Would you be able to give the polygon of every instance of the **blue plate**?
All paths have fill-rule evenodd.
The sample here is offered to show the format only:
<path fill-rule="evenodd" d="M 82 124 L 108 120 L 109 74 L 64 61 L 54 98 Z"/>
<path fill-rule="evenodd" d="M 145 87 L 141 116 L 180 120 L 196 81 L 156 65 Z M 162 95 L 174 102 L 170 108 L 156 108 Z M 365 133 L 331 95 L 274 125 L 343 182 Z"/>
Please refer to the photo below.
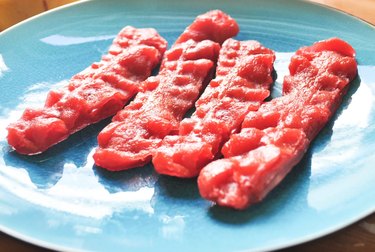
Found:
<path fill-rule="evenodd" d="M 375 208 L 375 153 L 375 31 L 373 26 L 345 14 L 310 3 L 290 0 L 274 1 L 251 0 L 227 1 L 190 0 L 186 1 L 160 0 L 112 1 L 87 1 L 41 15 L 3 32 L 0 39 L 0 230 L 35 244 L 61 250 L 125 251 L 193 251 L 267 250 L 281 248 L 314 239 L 342 228 L 374 212 Z M 353 83 L 338 113 L 317 138 L 304 158 L 287 177 L 264 201 L 242 212 L 217 207 L 200 198 L 195 180 L 183 180 L 156 175 L 151 166 L 112 174 L 93 165 L 92 154 L 97 144 L 96 135 L 110 120 L 105 121 L 81 131 L 41 155 L 30 157 L 16 154 L 6 143 L 6 125 L 19 117 L 25 107 L 41 106 L 49 88 L 66 84 L 69 78 L 105 53 L 112 39 L 123 26 L 154 27 L 172 44 L 182 30 L 198 15 L 212 9 L 221 9 L 237 19 L 241 28 L 238 40 L 254 39 L 277 51 L 276 69 L 278 76 L 273 95 L 279 95 L 282 78 L 287 71 L 287 65 L 292 52 L 302 46 L 337 35 L 352 44 L 356 50 L 359 67 L 359 76 Z"/>

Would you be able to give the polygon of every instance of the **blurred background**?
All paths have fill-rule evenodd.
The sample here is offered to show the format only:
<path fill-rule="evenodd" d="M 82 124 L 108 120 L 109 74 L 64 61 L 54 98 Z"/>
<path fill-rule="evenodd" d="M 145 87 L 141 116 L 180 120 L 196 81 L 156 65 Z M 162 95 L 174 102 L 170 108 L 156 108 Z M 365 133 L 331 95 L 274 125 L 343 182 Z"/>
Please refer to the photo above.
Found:
<path fill-rule="evenodd" d="M 346 12 L 355 16 L 360 17 L 370 23 L 375 24 L 375 0 L 311 0 L 311 2 L 315 2 L 330 6 Z"/>
<path fill-rule="evenodd" d="M 0 0 L 0 31 L 1 31 L 23 20 L 48 10 L 55 8 L 59 6 L 78 1 L 76 0 Z"/>
<path fill-rule="evenodd" d="M 62 5 L 78 1 L 79 0 L 0 0 L 0 31 L 1 31 L 23 20 L 35 15 Z M 375 0 L 310 0 L 310 1 L 319 3 L 333 7 L 342 10 L 355 16 L 358 16 L 370 23 L 375 24 Z"/>

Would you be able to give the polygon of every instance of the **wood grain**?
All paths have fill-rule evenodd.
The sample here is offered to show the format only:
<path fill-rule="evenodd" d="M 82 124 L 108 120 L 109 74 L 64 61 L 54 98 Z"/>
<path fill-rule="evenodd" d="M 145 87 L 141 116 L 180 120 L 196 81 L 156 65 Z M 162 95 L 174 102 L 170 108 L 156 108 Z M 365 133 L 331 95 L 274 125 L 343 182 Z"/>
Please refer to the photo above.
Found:
<path fill-rule="evenodd" d="M 344 252 L 370 252 L 375 251 L 375 213 L 350 226 L 332 234 L 319 239 L 286 249 L 280 250 L 280 252 L 313 252 L 317 251 Z M 314 0 L 313 2 L 324 4 L 342 10 L 359 17 L 375 25 L 375 0 Z M 0 232 L 0 251 L 7 251 L 44 252 L 51 251 L 27 243 L 14 238 Z M 61 4 L 65 1 L 63 0 L 49 0 L 47 8 L 51 8 Z"/>

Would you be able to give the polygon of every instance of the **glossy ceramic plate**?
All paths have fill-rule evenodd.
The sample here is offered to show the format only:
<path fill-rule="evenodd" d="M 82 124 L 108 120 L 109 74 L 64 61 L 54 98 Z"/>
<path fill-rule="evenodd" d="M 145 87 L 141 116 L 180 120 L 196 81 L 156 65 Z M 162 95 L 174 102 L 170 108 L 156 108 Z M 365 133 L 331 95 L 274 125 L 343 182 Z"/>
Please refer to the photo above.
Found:
<path fill-rule="evenodd" d="M 160 0 L 112 1 L 88 1 L 41 15 L 2 33 L 0 39 L 0 230 L 30 242 L 51 248 L 69 250 L 117 251 L 198 251 L 267 250 L 286 247 L 316 238 L 337 230 L 375 211 L 375 153 L 375 32 L 374 27 L 350 16 L 313 4 L 288 0 L 274 1 L 251 0 L 225 1 L 192 0 L 186 1 Z M 291 55 L 299 47 L 337 35 L 352 44 L 356 50 L 359 67 L 359 77 L 354 81 L 337 114 L 317 138 L 304 158 L 278 187 L 261 203 L 241 212 L 218 207 L 200 198 L 195 180 L 183 180 L 157 175 L 150 166 L 123 172 L 111 173 L 93 165 L 92 154 L 97 144 L 96 135 L 110 120 L 105 121 L 85 129 L 41 155 L 30 157 L 18 155 L 6 144 L 6 125 L 19 117 L 25 107 L 40 107 L 48 89 L 66 84 L 68 79 L 104 54 L 116 34 L 123 26 L 154 27 L 172 44 L 185 27 L 198 15 L 212 9 L 221 9 L 237 19 L 241 29 L 238 40 L 256 39 L 277 52 L 276 70 L 278 75 L 272 96 L 279 95 L 281 82 Z"/>

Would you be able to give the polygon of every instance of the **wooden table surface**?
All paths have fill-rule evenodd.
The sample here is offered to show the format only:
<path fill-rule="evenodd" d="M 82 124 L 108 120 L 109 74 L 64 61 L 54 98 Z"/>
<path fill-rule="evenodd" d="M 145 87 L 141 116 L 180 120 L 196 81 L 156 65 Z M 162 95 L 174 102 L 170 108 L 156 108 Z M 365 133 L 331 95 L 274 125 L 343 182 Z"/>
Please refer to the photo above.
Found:
<path fill-rule="evenodd" d="M 334 252 L 375 252 L 375 212 L 373 214 L 365 218 L 350 226 L 332 234 L 319 239 L 296 246 L 282 250 L 280 251 L 303 252 L 327 251 Z M 317 2 L 323 4 L 345 11 L 353 15 L 361 18 L 370 23 L 375 24 L 375 0 L 313 0 L 313 2 Z M 9 236 L 0 232 L 0 251 L 7 251 L 43 252 L 50 251 L 45 249 L 32 245 Z M 64 2 L 72 2 L 72 0 L 56 0 L 51 0 L 53 6 L 59 5 Z M 0 9 L 1 5 L 2 0 L 0 0 Z M 49 6 L 45 4 L 44 7 Z M 32 15 L 28 13 L 26 15 Z"/>

